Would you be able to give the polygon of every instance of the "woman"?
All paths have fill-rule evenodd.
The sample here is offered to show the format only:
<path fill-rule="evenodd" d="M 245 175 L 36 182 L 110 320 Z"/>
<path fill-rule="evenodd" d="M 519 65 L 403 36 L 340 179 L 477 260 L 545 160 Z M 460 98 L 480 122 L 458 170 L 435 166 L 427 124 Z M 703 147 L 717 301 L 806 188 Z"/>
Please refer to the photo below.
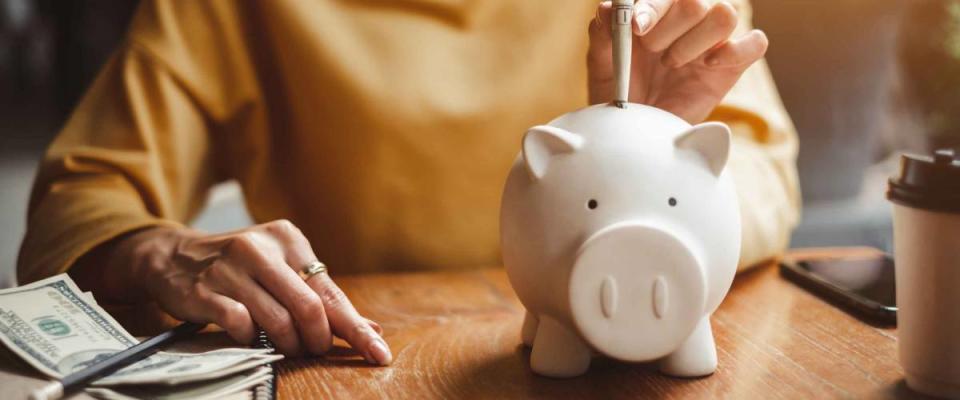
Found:
<path fill-rule="evenodd" d="M 17 267 L 22 283 L 65 271 L 103 301 L 134 304 L 154 302 L 177 319 L 215 322 L 239 342 L 251 342 L 255 323 L 263 327 L 282 353 L 323 353 L 331 347 L 332 334 L 345 339 L 372 364 L 388 364 L 393 358 L 377 324 L 362 317 L 325 272 L 314 261 L 322 260 L 338 273 L 398 269 L 466 268 L 498 264 L 497 211 L 500 189 L 525 128 L 586 105 L 612 100 L 609 5 L 583 1 L 550 2 L 413 0 L 403 1 L 270 1 L 266 2 L 144 1 L 133 21 L 127 39 L 103 70 L 45 156 L 32 196 L 27 233 Z M 799 208 L 794 164 L 796 137 L 761 59 L 768 45 L 762 32 L 749 29 L 747 4 L 690 0 L 642 0 L 635 5 L 631 101 L 661 107 L 695 124 L 709 117 L 727 122 L 736 133 L 730 164 L 743 207 L 744 266 L 783 250 Z M 263 224 L 224 234 L 211 235 L 182 226 L 200 209 L 210 186 L 229 178 L 241 182 L 250 214 Z"/>

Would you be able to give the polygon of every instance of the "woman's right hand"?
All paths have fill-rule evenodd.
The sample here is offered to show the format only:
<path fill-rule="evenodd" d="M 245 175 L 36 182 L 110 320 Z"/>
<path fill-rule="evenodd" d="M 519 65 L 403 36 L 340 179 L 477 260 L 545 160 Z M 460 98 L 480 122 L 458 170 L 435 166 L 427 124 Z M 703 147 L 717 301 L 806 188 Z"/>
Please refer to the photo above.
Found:
<path fill-rule="evenodd" d="M 127 276 L 128 282 L 105 283 L 108 290 L 116 294 L 121 286 L 125 286 L 124 298 L 138 297 L 137 289 L 147 296 L 144 300 L 152 300 L 175 318 L 195 322 L 211 322 L 220 326 L 233 338 L 242 343 L 250 343 L 254 338 L 256 325 L 262 327 L 281 353 L 293 355 L 305 352 L 324 354 L 331 348 L 333 335 L 343 338 L 371 364 L 388 365 L 393 358 L 382 336 L 382 330 L 378 324 L 361 316 L 341 290 L 325 272 L 303 280 L 297 271 L 316 260 L 312 247 L 298 228 L 287 220 L 279 220 L 228 233 L 211 235 L 188 229 L 160 227 L 140 231 L 124 237 L 111 245 L 107 269 L 130 268 L 117 276 Z M 79 274 L 90 265 L 79 266 Z M 87 273 L 85 278 L 77 281 L 90 281 Z"/>
<path fill-rule="evenodd" d="M 768 41 L 763 31 L 751 30 L 737 37 L 732 36 L 740 19 L 736 8 L 725 0 L 640 0 L 634 3 L 633 38 L 629 101 L 654 106 L 668 111 L 694 124 L 702 122 L 721 101 L 749 67 L 762 58 L 768 48 Z M 589 24 L 590 45 L 587 57 L 589 103 L 596 104 L 612 101 L 616 83 L 612 61 L 611 14 L 611 1 L 603 1 L 598 5 L 597 18 Z"/>

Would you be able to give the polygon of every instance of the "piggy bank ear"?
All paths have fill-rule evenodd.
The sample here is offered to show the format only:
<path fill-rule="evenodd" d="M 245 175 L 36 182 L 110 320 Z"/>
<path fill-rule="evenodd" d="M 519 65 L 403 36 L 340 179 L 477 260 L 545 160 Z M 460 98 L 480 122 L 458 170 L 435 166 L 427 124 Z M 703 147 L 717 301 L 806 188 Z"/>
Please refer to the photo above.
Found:
<path fill-rule="evenodd" d="M 533 180 L 539 180 L 545 175 L 552 158 L 557 155 L 565 153 L 571 153 L 580 147 L 583 141 L 582 137 L 560 128 L 544 125 L 540 125 L 529 129 L 523 139 L 522 148 L 523 158 L 527 171 Z"/>
<path fill-rule="evenodd" d="M 729 129 L 725 124 L 717 122 L 707 122 L 695 126 L 675 139 L 675 146 L 679 149 L 691 150 L 699 154 L 704 160 L 708 168 L 715 176 L 719 176 L 727 162 L 731 141 L 731 135 Z"/>

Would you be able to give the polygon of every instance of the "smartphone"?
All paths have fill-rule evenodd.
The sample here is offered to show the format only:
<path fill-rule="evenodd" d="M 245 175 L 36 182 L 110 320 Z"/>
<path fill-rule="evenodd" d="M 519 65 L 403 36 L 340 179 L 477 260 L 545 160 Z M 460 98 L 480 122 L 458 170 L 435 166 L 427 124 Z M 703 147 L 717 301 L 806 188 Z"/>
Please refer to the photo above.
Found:
<path fill-rule="evenodd" d="M 896 325 L 896 314 L 894 260 L 888 255 L 880 253 L 875 255 L 803 260 L 785 260 L 780 262 L 781 275 L 846 310 L 873 322 L 888 325 Z"/>

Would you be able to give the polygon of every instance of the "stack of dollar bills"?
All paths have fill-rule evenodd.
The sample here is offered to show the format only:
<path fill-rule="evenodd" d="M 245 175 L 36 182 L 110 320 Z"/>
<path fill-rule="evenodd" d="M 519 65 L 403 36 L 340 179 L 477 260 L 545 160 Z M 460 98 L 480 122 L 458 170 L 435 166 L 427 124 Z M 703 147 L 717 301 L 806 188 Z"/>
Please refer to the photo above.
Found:
<path fill-rule="evenodd" d="M 0 341 L 15 354 L 50 378 L 59 379 L 92 365 L 114 353 L 132 346 L 139 342 L 101 308 L 90 293 L 81 291 L 65 273 L 16 288 L 0 290 Z M 199 399 L 244 398 L 249 394 L 248 390 L 270 378 L 267 364 L 281 359 L 282 355 L 271 354 L 271 349 L 225 348 L 202 353 L 159 352 L 96 381 L 86 391 L 92 395 L 106 399 Z"/>

